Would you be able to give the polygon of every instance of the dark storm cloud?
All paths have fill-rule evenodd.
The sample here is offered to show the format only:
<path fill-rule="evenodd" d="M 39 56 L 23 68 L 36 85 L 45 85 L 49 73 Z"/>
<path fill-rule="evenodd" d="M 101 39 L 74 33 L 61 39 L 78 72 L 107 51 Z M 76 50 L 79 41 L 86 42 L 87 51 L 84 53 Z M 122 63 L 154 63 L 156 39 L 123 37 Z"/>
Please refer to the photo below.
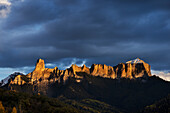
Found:
<path fill-rule="evenodd" d="M 34 25 L 43 23 L 56 18 L 57 9 L 53 3 L 52 1 L 42 0 L 35 0 L 37 1 L 29 0 L 25 0 L 25 1 L 19 4 L 17 3 L 10 9 L 13 11 L 9 14 L 9 18 L 5 19 L 8 25 L 7 27 L 6 23 L 4 27 L 10 29 L 15 29 L 19 27 L 27 26 L 31 27 L 31 25 Z"/>
<path fill-rule="evenodd" d="M 72 58 L 87 59 L 87 64 L 94 63 L 103 63 L 114 66 L 118 63 L 138 57 L 144 60 L 152 65 L 152 69 L 161 70 L 170 70 L 170 37 L 169 39 L 170 33 L 170 1 L 166 0 L 160 2 L 160 0 L 108 0 L 72 0 L 68 1 L 58 0 L 26 0 L 23 2 L 12 3 L 11 11 L 7 18 L 0 20 L 1 27 L 0 28 L 0 37 L 2 41 L 0 43 L 0 67 L 17 67 L 29 65 L 34 65 L 36 58 L 44 58 L 48 62 L 59 62 L 63 59 L 67 59 L 71 60 Z"/>

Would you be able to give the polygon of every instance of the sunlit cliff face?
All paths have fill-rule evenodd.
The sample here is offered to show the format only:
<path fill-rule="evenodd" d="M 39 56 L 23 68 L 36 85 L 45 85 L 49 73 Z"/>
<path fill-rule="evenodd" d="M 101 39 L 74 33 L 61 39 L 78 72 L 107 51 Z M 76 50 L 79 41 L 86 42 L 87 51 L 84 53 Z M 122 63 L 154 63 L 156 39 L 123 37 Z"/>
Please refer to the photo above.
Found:
<path fill-rule="evenodd" d="M 145 78 L 147 78 L 152 75 L 151 74 L 150 65 L 144 62 L 143 60 L 137 59 L 130 61 L 129 61 L 126 63 L 121 63 L 113 67 L 112 66 L 108 66 L 104 64 L 91 64 L 93 65 L 89 68 L 84 65 L 81 67 L 77 66 L 76 64 L 72 64 L 71 67 L 68 68 L 64 70 L 59 70 L 58 67 L 52 68 L 54 69 L 46 68 L 45 69 L 45 64 L 43 59 L 38 59 L 34 70 L 30 73 L 25 76 L 30 80 L 29 83 L 32 84 L 51 83 L 57 82 L 59 83 L 63 83 L 65 84 L 69 79 L 70 78 L 74 78 L 80 82 L 83 80 L 83 76 L 80 76 L 76 73 L 82 72 L 88 74 L 92 76 L 97 76 L 105 78 L 116 79 L 124 78 L 135 79 L 140 77 Z M 20 78 L 23 76 L 17 75 L 14 80 L 11 81 L 11 84 L 23 84 L 27 82 L 25 81 L 24 81 Z"/>

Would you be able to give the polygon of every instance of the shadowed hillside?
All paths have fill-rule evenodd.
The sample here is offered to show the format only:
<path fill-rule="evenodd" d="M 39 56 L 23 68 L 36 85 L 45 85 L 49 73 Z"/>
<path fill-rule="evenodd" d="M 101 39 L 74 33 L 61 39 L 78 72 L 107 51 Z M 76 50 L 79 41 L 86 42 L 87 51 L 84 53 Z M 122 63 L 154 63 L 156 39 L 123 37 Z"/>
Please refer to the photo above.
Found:
<path fill-rule="evenodd" d="M 9 91 L 1 89 L 0 90 L 0 100 L 2 103 L 4 107 L 6 112 L 8 113 L 12 112 L 13 107 L 15 107 L 17 109 L 18 113 L 40 113 L 41 110 L 41 113 L 71 113 L 69 112 L 76 113 L 83 112 L 75 108 L 56 99 L 45 97 L 46 96 L 31 95 L 20 93 L 15 92 L 13 91 Z M 1 109 L 0 111 L 1 113 Z"/>
<path fill-rule="evenodd" d="M 121 113 L 120 110 L 119 110 L 114 107 L 103 102 L 97 101 L 99 100 L 86 99 L 79 101 L 70 100 L 63 97 L 61 97 L 57 99 L 53 98 L 49 98 L 45 96 L 35 95 L 31 95 L 23 93 L 19 93 L 17 92 L 0 89 L 0 113 L 10 113 L 15 110 L 19 113 L 60 113 L 88 113 L 86 112 L 93 113 L 97 113 L 101 112 L 106 113 Z"/>
<path fill-rule="evenodd" d="M 167 97 L 160 100 L 151 105 L 146 106 L 144 109 L 144 110 L 141 111 L 141 113 L 170 113 L 170 93 Z"/>
<path fill-rule="evenodd" d="M 61 95 L 70 99 L 79 100 L 89 98 L 98 100 L 109 104 L 125 111 L 136 111 L 148 105 L 153 103 L 153 102 L 162 98 L 166 96 L 170 93 L 170 83 L 163 80 L 155 76 L 149 78 L 145 80 L 145 79 L 132 80 L 128 79 L 123 79 L 115 80 L 98 77 L 96 77 L 90 76 L 85 73 L 76 73 L 79 75 L 83 76 L 84 78 L 82 82 L 77 84 L 76 79 L 71 78 L 73 79 L 72 80 L 68 81 L 68 85 L 66 85 L 59 87 L 55 87 L 56 85 L 51 86 L 51 91 L 48 92 L 52 92 L 51 96 L 53 97 L 57 97 L 61 96 Z M 56 90 L 55 94 L 54 90 Z"/>

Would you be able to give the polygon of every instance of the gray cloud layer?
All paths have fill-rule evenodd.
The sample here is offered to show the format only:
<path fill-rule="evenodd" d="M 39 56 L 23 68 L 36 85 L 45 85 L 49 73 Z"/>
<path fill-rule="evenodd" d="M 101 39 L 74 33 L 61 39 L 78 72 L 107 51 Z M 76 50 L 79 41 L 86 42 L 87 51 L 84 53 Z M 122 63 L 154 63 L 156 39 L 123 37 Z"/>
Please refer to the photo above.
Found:
<path fill-rule="evenodd" d="M 162 1 L 158 0 L 125 0 L 127 1 L 119 0 L 71 0 L 67 1 L 59 0 L 26 0 L 23 2 L 16 2 L 11 4 L 11 11 L 6 18 L 1 18 L 0 21 L 0 67 L 16 67 L 29 66 L 34 64 L 37 58 L 44 58 L 48 62 L 54 62 L 61 61 L 61 59 L 74 58 L 87 59 L 87 64 L 94 63 L 104 63 L 110 65 L 115 65 L 118 63 L 123 62 L 138 57 L 151 64 L 153 70 L 170 70 L 170 31 L 170 1 L 166 0 Z"/>

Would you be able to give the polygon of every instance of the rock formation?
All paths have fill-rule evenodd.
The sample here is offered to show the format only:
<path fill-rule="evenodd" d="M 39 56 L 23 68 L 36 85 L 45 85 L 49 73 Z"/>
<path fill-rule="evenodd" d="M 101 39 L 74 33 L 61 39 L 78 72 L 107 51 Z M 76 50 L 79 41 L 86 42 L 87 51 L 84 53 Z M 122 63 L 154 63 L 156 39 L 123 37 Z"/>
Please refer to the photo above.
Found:
<path fill-rule="evenodd" d="M 45 69 L 45 65 L 44 60 L 40 59 L 37 62 L 34 71 L 26 75 L 29 81 L 28 83 L 34 85 L 46 86 L 47 84 L 54 83 L 56 82 L 65 84 L 69 78 L 73 77 L 74 78 L 80 83 L 83 78 L 83 76 L 81 76 L 77 75 L 77 72 L 84 72 L 92 76 L 99 76 L 101 77 L 114 79 L 125 78 L 134 79 L 140 77 L 147 77 L 151 76 L 150 65 L 146 63 L 138 58 L 137 59 L 130 61 L 129 61 L 125 63 L 121 63 L 114 67 L 100 64 L 91 64 L 93 65 L 89 68 L 84 65 L 81 67 L 80 67 L 75 64 L 74 64 L 69 68 L 65 70 L 60 70 L 56 67 L 52 69 L 46 68 Z M 22 85 L 26 83 L 21 77 L 22 77 L 21 75 L 17 75 L 13 80 L 12 78 L 10 84 L 15 84 Z"/>
<path fill-rule="evenodd" d="M 22 78 L 23 75 L 17 75 L 14 79 L 10 81 L 10 84 L 13 84 L 22 85 L 26 83 Z"/>
<path fill-rule="evenodd" d="M 133 79 L 131 78 L 146 77 L 151 76 L 151 69 L 150 65 L 146 63 L 142 60 L 141 61 L 138 57 L 137 59 L 130 61 L 129 61 L 125 63 L 121 63 L 114 67 L 115 71 L 116 74 L 118 78 L 128 78 Z"/>
<path fill-rule="evenodd" d="M 98 76 L 108 78 L 112 78 L 112 79 L 116 78 L 115 75 L 115 73 L 113 67 L 105 65 L 104 63 L 104 65 L 100 64 L 93 64 L 90 69 L 90 74 L 94 76 Z"/>

